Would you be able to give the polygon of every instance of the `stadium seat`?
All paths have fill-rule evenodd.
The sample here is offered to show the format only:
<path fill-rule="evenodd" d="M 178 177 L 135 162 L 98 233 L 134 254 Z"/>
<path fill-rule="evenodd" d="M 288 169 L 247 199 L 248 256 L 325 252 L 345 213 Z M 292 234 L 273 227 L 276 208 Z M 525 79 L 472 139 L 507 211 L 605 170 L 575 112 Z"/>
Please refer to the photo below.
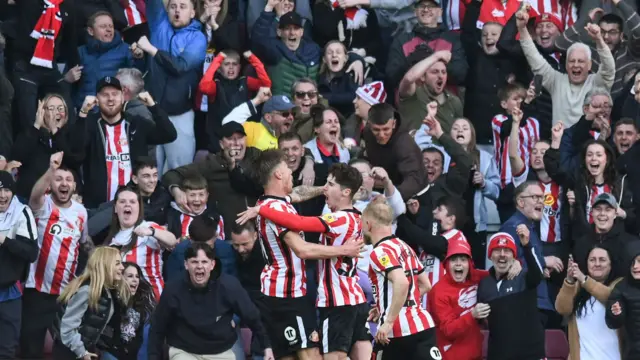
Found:
<path fill-rule="evenodd" d="M 546 356 L 548 360 L 567 360 L 569 353 L 569 346 L 566 335 L 563 331 L 559 330 L 545 330 L 545 348 Z"/>
<path fill-rule="evenodd" d="M 481 332 L 483 336 L 483 342 L 482 353 L 483 359 L 487 359 L 488 347 L 489 331 L 487 330 L 481 330 Z"/>

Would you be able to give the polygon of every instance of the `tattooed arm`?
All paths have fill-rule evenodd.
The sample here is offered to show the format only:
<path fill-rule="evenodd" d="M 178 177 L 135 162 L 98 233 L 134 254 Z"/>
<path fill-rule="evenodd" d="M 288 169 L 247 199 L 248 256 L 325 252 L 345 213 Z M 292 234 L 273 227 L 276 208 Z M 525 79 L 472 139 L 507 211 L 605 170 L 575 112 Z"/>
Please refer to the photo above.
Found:
<path fill-rule="evenodd" d="M 321 195 L 323 194 L 323 187 L 319 186 L 300 185 L 294 188 L 291 194 L 289 195 L 292 203 L 298 203 L 306 201 Z"/>

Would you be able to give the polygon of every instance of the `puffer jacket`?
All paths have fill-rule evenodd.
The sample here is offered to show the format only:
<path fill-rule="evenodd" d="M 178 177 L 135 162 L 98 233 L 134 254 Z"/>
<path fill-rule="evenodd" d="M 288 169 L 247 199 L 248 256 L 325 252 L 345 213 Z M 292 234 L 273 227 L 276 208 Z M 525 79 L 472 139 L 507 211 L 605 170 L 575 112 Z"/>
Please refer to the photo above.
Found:
<path fill-rule="evenodd" d="M 81 78 L 77 84 L 78 88 L 74 96 L 74 105 L 79 109 L 87 95 L 95 95 L 97 82 L 105 76 L 115 76 L 117 72 L 120 68 L 129 68 L 133 66 L 133 57 L 128 45 L 122 39 L 121 35 L 116 31 L 113 40 L 107 44 L 87 35 L 86 40 L 86 44 L 78 48 L 80 60 L 80 65 L 83 66 Z"/>
<path fill-rule="evenodd" d="M 612 329 L 618 329 L 623 328 L 626 332 L 626 342 L 622 360 L 634 360 L 640 358 L 640 280 L 634 279 L 630 272 L 630 266 L 636 257 L 640 255 L 640 241 L 636 241 L 628 245 L 627 252 L 629 256 L 625 278 L 615 286 L 610 296 L 606 306 L 606 322 L 608 327 Z M 619 304 L 622 312 L 618 315 L 613 314 L 611 308 L 615 303 Z"/>
<path fill-rule="evenodd" d="M 145 79 L 146 87 L 153 97 L 169 115 L 179 115 L 191 110 L 196 92 L 207 50 L 207 39 L 201 28 L 201 23 L 194 19 L 185 27 L 176 30 L 170 22 L 162 0 L 148 0 L 147 5 L 147 17 L 151 35 L 150 42 L 159 50 L 154 57 L 147 56 L 148 73 Z"/>

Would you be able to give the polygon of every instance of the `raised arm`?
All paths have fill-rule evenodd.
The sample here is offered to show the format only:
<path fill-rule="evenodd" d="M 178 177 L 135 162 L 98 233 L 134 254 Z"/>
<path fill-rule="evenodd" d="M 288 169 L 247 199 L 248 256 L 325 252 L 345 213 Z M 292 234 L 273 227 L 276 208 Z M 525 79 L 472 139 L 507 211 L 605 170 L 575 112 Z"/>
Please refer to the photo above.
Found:
<path fill-rule="evenodd" d="M 272 82 L 263 64 L 258 57 L 253 54 L 249 51 L 246 51 L 243 55 L 254 69 L 256 72 L 257 78 L 249 76 L 247 78 L 247 85 L 250 91 L 258 91 L 262 87 L 270 88 L 272 86 Z"/>
<path fill-rule="evenodd" d="M 594 81 L 594 86 L 600 86 L 604 87 L 609 91 L 613 85 L 616 70 L 615 65 L 615 60 L 608 46 L 605 42 L 600 31 L 600 27 L 595 24 L 588 24 L 586 29 L 590 37 L 596 42 L 596 49 L 600 59 L 600 65 Z"/>
<path fill-rule="evenodd" d="M 519 108 L 514 109 L 512 116 L 512 124 L 510 134 L 509 136 L 508 151 L 512 174 L 521 174 L 526 170 L 526 165 L 522 159 L 519 153 L 519 145 L 520 147 L 519 138 L 520 122 L 522 121 L 523 113 Z"/>
<path fill-rule="evenodd" d="M 217 89 L 215 79 L 215 75 L 222 64 L 227 55 L 223 52 L 220 52 L 213 60 L 204 75 L 200 81 L 199 85 L 199 89 L 201 92 L 209 97 L 209 101 L 212 102 L 215 100 L 216 92 Z"/>
<path fill-rule="evenodd" d="M 269 88 L 264 87 L 260 88 L 255 97 L 251 100 L 243 103 L 235 107 L 222 121 L 222 126 L 232 121 L 234 121 L 240 124 L 244 124 L 249 118 L 257 114 L 257 107 L 261 104 L 267 101 L 271 96 L 271 92 Z"/>
<path fill-rule="evenodd" d="M 640 17 L 636 11 L 625 1 L 621 0 L 613 0 L 612 2 L 617 6 L 625 21 L 624 27 L 626 35 L 628 35 L 627 46 L 631 55 L 637 59 L 640 58 Z"/>
<path fill-rule="evenodd" d="M 306 201 L 314 198 L 323 194 L 323 186 L 317 186 L 301 185 L 294 188 L 291 194 L 289 195 L 292 203 L 298 203 Z"/>
<path fill-rule="evenodd" d="M 63 156 L 63 152 L 58 152 L 51 155 L 50 160 L 49 167 L 47 171 L 37 180 L 32 190 L 29 201 L 29 206 L 33 211 L 37 211 L 43 208 L 45 199 L 45 195 L 48 189 L 53 178 L 55 172 L 60 166 L 62 162 Z"/>
<path fill-rule="evenodd" d="M 448 243 L 447 239 L 435 233 L 431 233 L 415 224 L 409 219 L 407 215 L 403 214 L 397 218 L 397 223 L 398 233 L 406 243 L 413 246 L 420 247 L 427 253 L 432 255 L 443 261 L 448 248 Z"/>
<path fill-rule="evenodd" d="M 175 141 L 177 137 L 177 130 L 169 118 L 168 114 L 156 103 L 148 92 L 144 91 L 139 94 L 138 97 L 143 104 L 148 108 L 152 116 L 155 126 L 147 131 L 147 141 L 149 145 L 159 145 L 169 143 Z M 140 121 L 139 124 L 144 124 L 148 126 L 146 122 Z"/>
<path fill-rule="evenodd" d="M 520 42 L 523 52 L 532 71 L 536 75 L 541 75 L 543 80 L 542 83 L 545 88 L 551 93 L 553 92 L 555 80 L 557 72 L 544 58 L 538 51 L 527 28 L 527 23 L 529 19 L 529 14 L 525 11 L 519 11 L 515 14 L 520 36 Z"/>
<path fill-rule="evenodd" d="M 451 52 L 444 50 L 436 52 L 412 66 L 402 79 L 399 85 L 398 93 L 401 99 L 410 97 L 414 95 L 416 90 L 417 85 L 416 84 L 432 65 L 439 61 L 447 63 L 451 60 Z"/>

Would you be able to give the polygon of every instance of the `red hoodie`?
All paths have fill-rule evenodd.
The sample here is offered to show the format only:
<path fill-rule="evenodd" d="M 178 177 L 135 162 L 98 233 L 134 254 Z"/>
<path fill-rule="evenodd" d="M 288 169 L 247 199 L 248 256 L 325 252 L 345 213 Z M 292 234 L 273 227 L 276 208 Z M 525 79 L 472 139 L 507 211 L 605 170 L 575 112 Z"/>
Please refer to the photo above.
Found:
<path fill-rule="evenodd" d="M 449 272 L 433 287 L 428 296 L 429 308 L 436 324 L 437 336 L 437 343 L 443 356 L 443 360 L 482 360 L 483 335 L 481 334 L 479 325 L 472 315 L 472 310 L 477 300 L 477 288 L 480 280 L 488 275 L 488 271 L 475 269 L 471 257 L 470 245 L 466 242 L 456 241 L 449 244 L 444 266 L 448 270 L 448 261 L 451 256 L 461 254 L 469 256 L 470 261 L 469 275 L 464 283 L 456 283 Z"/>

